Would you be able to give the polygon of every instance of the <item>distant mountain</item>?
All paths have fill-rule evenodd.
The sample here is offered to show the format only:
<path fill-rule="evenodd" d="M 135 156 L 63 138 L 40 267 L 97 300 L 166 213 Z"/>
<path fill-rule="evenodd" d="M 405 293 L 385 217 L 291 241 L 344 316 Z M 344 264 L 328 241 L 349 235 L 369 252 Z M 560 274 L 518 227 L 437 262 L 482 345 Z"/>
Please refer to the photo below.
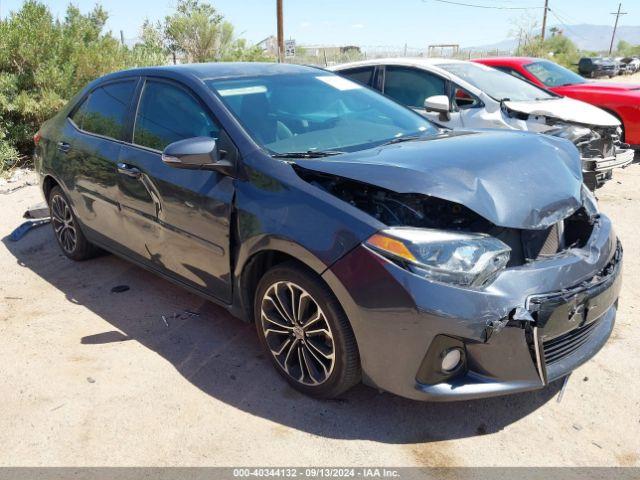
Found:
<path fill-rule="evenodd" d="M 581 24 L 577 25 L 554 25 L 559 29 L 578 46 L 581 50 L 604 51 L 608 51 L 611 39 L 611 35 L 613 30 L 613 26 L 600 25 Z M 635 45 L 640 44 L 640 26 L 625 26 L 623 25 L 618 27 L 614 43 L 614 48 L 618 41 L 623 40 Z M 502 52 L 515 50 L 517 46 L 517 39 L 506 39 L 502 41 L 492 44 L 465 48 L 465 50 L 478 50 L 487 51 L 498 50 Z"/>

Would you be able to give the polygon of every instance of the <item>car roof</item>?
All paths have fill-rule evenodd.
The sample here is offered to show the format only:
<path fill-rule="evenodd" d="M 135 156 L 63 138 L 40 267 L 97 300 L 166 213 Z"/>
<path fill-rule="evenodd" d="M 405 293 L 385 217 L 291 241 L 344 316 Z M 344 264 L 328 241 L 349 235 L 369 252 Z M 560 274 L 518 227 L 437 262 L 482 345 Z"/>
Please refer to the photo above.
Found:
<path fill-rule="evenodd" d="M 473 59 L 473 61 L 481 63 L 487 62 L 488 63 L 493 63 L 508 64 L 515 65 L 513 64 L 521 65 L 531 63 L 536 61 L 545 60 L 540 58 L 530 57 L 485 57 Z"/>
<path fill-rule="evenodd" d="M 443 65 L 450 64 L 470 64 L 479 66 L 468 61 L 445 58 L 420 58 L 403 57 L 401 58 L 386 58 L 355 62 L 338 65 L 330 68 L 330 70 L 337 71 L 348 69 L 368 66 L 385 65 L 391 65 L 421 68 L 453 81 L 470 92 L 475 95 L 481 95 L 483 91 L 478 88 L 459 76 L 442 68 Z"/>
<path fill-rule="evenodd" d="M 440 58 L 406 57 L 399 58 L 379 58 L 341 64 L 329 68 L 329 70 L 341 70 L 347 68 L 354 68 L 367 66 L 386 65 L 391 65 L 435 67 L 443 64 L 466 63 L 467 61 L 447 58 Z"/>
<path fill-rule="evenodd" d="M 210 63 L 184 64 L 164 66 L 138 68 L 119 71 L 102 77 L 101 81 L 108 79 L 137 75 L 156 75 L 166 73 L 171 73 L 198 78 L 204 80 L 221 78 L 259 76 L 268 75 L 313 73 L 322 70 L 318 67 L 270 62 L 212 62 Z"/>

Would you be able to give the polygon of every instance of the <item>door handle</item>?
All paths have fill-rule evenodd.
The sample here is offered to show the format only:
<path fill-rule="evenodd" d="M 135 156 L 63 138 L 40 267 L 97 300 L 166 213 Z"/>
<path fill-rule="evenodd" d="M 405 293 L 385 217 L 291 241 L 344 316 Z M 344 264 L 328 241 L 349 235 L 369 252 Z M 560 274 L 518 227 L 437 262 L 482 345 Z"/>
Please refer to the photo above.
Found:
<path fill-rule="evenodd" d="M 70 150 L 71 146 L 70 144 L 66 142 L 61 141 L 57 143 L 57 148 L 60 152 L 65 153 L 66 153 Z"/>
<path fill-rule="evenodd" d="M 138 168 L 124 163 L 118 163 L 117 166 L 118 173 L 125 175 L 129 177 L 137 179 L 141 177 L 142 173 Z"/>

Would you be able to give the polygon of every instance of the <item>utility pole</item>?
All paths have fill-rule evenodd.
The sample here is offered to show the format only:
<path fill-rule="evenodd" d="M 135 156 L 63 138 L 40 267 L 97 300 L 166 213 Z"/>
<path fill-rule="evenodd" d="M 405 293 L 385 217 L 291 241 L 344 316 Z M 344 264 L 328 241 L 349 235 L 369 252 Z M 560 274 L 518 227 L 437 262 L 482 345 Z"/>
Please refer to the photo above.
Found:
<path fill-rule="evenodd" d="M 613 54 L 612 53 L 615 36 L 618 24 L 619 18 L 621 15 L 625 15 L 628 13 L 626 12 L 621 12 L 621 6 L 622 4 L 620 2 L 619 7 L 617 12 L 612 12 L 611 14 L 616 16 L 614 27 L 611 40 L 609 51 L 609 55 Z"/>
<path fill-rule="evenodd" d="M 282 0 L 277 0 L 277 34 L 278 62 L 284 62 L 284 43 L 283 20 L 283 9 Z"/>
<path fill-rule="evenodd" d="M 547 20 L 547 16 L 549 8 L 548 6 L 549 0 L 545 0 L 545 4 L 543 12 L 543 16 L 542 27 L 541 38 L 543 42 L 545 39 L 546 28 Z"/>
<path fill-rule="evenodd" d="M 520 55 L 521 53 L 522 35 L 522 28 L 519 29 L 518 40 L 518 46 L 516 52 L 517 55 Z"/>

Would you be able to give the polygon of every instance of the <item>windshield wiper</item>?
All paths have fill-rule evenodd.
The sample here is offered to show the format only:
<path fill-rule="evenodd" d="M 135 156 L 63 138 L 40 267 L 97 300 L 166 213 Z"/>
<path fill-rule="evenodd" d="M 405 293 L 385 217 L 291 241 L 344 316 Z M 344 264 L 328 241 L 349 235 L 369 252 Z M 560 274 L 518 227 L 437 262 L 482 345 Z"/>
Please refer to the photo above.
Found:
<path fill-rule="evenodd" d="M 331 156 L 338 155 L 345 153 L 346 152 L 332 150 L 324 151 L 313 150 L 309 150 L 304 152 L 289 152 L 277 153 L 270 155 L 274 158 L 319 158 Z"/>
<path fill-rule="evenodd" d="M 394 138 L 380 145 L 382 145 L 382 146 L 386 145 L 390 145 L 398 143 L 406 142 L 419 140 L 424 138 L 424 136 L 412 135 L 404 135 L 406 136 L 402 136 Z"/>

